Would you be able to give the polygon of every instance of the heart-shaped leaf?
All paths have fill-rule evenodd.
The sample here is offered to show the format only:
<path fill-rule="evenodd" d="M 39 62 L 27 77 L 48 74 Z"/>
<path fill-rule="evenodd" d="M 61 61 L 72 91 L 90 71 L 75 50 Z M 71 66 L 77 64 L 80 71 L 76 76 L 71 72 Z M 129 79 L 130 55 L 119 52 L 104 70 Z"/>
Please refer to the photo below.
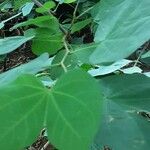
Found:
<path fill-rule="evenodd" d="M 10 84 L 0 87 L 0 119 L 1 117 L 0 126 L 0 149 L 11 150 L 18 150 L 22 148 L 31 144 L 42 128 L 42 127 L 46 127 L 47 129 L 49 139 L 58 149 L 65 150 L 85 150 L 89 149 L 91 143 L 95 135 L 101 117 L 100 117 L 102 105 L 102 99 L 101 94 L 98 83 L 86 73 L 80 70 L 74 70 L 63 75 L 57 82 L 55 86 L 51 90 L 47 89 L 34 77 L 29 75 L 25 75 L 17 79 L 17 80 Z"/>

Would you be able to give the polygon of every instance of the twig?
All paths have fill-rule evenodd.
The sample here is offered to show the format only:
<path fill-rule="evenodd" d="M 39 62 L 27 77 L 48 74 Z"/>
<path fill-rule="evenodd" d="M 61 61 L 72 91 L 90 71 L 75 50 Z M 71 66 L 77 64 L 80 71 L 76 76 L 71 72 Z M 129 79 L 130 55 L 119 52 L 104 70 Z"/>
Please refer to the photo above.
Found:
<path fill-rule="evenodd" d="M 55 13 L 57 10 L 60 4 L 61 3 L 58 3 L 55 8 L 52 12 Z"/>
<path fill-rule="evenodd" d="M 78 19 L 88 12 L 89 11 L 95 7 L 93 6 L 89 8 L 83 12 L 78 16 L 75 18 Z"/>
<path fill-rule="evenodd" d="M 64 63 L 65 63 L 65 61 L 67 57 L 70 52 L 70 51 L 67 44 L 66 40 L 66 36 L 64 36 L 63 41 L 65 49 L 66 52 L 65 52 L 64 56 L 61 61 L 60 63 L 65 73 L 66 72 L 68 71 Z"/>
<path fill-rule="evenodd" d="M 143 53 L 147 48 L 149 44 L 149 42 L 147 42 L 142 49 L 138 57 L 135 62 L 134 67 L 137 65 Z"/>
<path fill-rule="evenodd" d="M 76 19 L 76 15 L 79 4 L 80 0 L 78 0 L 75 8 L 73 14 L 73 18 L 69 29 L 71 29 Z"/>
<path fill-rule="evenodd" d="M 21 15 L 23 13 L 21 12 L 17 14 L 1 22 L 4 23 L 5 23 Z"/>

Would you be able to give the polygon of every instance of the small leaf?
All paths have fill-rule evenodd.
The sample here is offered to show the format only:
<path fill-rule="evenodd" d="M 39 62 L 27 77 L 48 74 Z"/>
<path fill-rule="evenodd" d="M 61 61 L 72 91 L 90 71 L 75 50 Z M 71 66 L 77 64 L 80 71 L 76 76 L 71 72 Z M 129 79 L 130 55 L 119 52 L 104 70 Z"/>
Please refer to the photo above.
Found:
<path fill-rule="evenodd" d="M 3 39 L 0 39 L 0 55 L 6 54 L 16 49 L 23 44 L 28 41 L 32 39 L 33 37 L 34 36 L 29 37 L 21 36 L 16 36 L 12 37 L 8 37 Z"/>
<path fill-rule="evenodd" d="M 1 30 L 4 26 L 4 23 L 2 21 L 0 24 L 0 28 Z"/>
<path fill-rule="evenodd" d="M 46 28 L 39 28 L 35 30 L 36 34 L 35 38 L 33 39 L 32 46 L 32 51 L 37 55 L 39 55 L 45 52 L 49 53 L 50 55 L 54 54 L 60 49 L 63 47 L 63 35 L 61 34 L 51 34 L 51 30 Z"/>
<path fill-rule="evenodd" d="M 55 7 L 55 3 L 53 1 L 49 1 L 45 3 L 44 3 L 42 7 L 36 9 L 36 12 L 41 13 L 47 12 L 51 9 Z"/>
<path fill-rule="evenodd" d="M 121 69 L 122 72 L 126 74 L 131 74 L 138 73 L 142 73 L 142 69 L 138 68 L 140 67 L 134 66 L 133 67 L 125 68 L 126 69 Z"/>
<path fill-rule="evenodd" d="M 98 66 L 100 67 L 96 69 L 92 69 L 87 72 L 93 76 L 97 76 L 109 74 L 116 71 L 125 66 L 131 62 L 132 61 L 124 59 L 119 61 L 118 61 L 112 64 L 113 65 L 105 66 Z"/>
<path fill-rule="evenodd" d="M 91 21 L 91 18 L 87 18 L 89 19 L 86 19 L 82 21 L 78 22 L 74 24 L 73 25 L 71 31 L 71 33 L 73 33 L 80 30 L 86 26 L 90 23 L 91 23 L 92 19 Z"/>
<path fill-rule="evenodd" d="M 27 16 L 31 11 L 34 5 L 34 3 L 32 2 L 28 3 L 30 2 L 26 3 L 24 7 L 22 9 L 23 16 Z"/>
<path fill-rule="evenodd" d="M 11 29 L 11 30 L 15 29 L 19 27 L 33 25 L 35 25 L 39 27 L 43 27 L 51 29 L 53 32 L 59 31 L 59 25 L 58 21 L 55 17 L 51 16 L 39 16 L 41 17 L 37 17 L 33 19 L 30 19 L 24 22 L 22 22 L 13 26 Z"/>

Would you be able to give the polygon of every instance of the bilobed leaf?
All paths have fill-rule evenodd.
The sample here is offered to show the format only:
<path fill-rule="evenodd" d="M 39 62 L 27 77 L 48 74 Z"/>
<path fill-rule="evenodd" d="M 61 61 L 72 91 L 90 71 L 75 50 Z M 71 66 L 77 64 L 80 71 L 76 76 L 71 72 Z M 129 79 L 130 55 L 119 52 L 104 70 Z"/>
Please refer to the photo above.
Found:
<path fill-rule="evenodd" d="M 120 150 L 138 150 L 149 149 L 150 145 L 149 140 L 150 142 L 149 130 L 150 132 L 150 123 L 148 117 L 147 118 L 139 114 L 138 112 L 150 112 L 150 101 L 149 97 L 150 85 L 150 78 L 147 77 L 143 75 L 137 74 L 133 74 L 135 75 L 127 75 L 113 76 L 105 78 L 103 78 L 100 82 L 103 88 L 103 92 L 105 100 L 104 110 L 103 115 L 103 122 L 100 127 L 98 132 L 97 137 L 95 140 L 95 145 L 97 149 L 101 149 L 102 147 L 107 146 L 111 148 L 109 149 Z"/>
<path fill-rule="evenodd" d="M 45 88 L 35 77 L 28 75 L 24 75 L 20 77 L 12 83 L 4 86 L 0 86 L 0 119 L 1 117 L 0 126 L 0 149 L 11 150 L 16 150 L 23 149 L 24 146 L 30 145 L 37 136 L 39 132 L 43 127 L 47 127 L 48 136 L 49 140 L 59 149 L 64 150 L 85 150 L 89 149 L 92 141 L 97 130 L 98 125 L 101 118 L 102 99 L 101 95 L 101 91 L 97 82 L 86 73 L 80 70 L 75 70 L 65 74 L 57 81 L 55 86 L 50 90 Z"/>
<path fill-rule="evenodd" d="M 21 36 L 16 36 L 12 37 L 8 37 L 3 39 L 0 39 L 0 55 L 6 54 L 16 49 L 23 44 L 28 41 L 32 39 L 33 37 L 34 36 L 29 37 Z"/>
<path fill-rule="evenodd" d="M 148 0 L 116 0 L 110 1 L 112 0 L 101 0 L 96 6 L 93 10 L 92 14 L 95 20 L 98 23 L 98 27 L 95 34 L 95 43 L 100 42 L 100 43 L 97 47 L 93 53 L 90 58 L 91 62 L 95 64 L 100 63 L 113 62 L 123 58 L 126 58 L 144 43 L 149 40 L 150 36 L 150 32 L 149 28 L 150 24 L 150 1 Z"/>

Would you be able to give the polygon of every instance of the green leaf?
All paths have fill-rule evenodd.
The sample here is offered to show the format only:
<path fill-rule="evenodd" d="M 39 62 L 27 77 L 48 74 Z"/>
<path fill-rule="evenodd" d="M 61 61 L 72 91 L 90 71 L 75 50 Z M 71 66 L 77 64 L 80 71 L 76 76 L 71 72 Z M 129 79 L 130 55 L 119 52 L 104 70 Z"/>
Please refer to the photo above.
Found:
<path fill-rule="evenodd" d="M 58 33 L 59 34 L 52 34 L 50 29 L 44 28 L 39 28 L 35 30 L 36 34 L 35 38 L 33 39 L 32 46 L 32 51 L 37 55 L 39 55 L 45 52 L 47 52 L 51 55 L 56 53 L 57 51 L 63 47 L 63 35 Z"/>
<path fill-rule="evenodd" d="M 26 3 L 24 7 L 22 9 L 23 16 L 28 16 L 26 15 L 30 14 L 31 11 L 34 5 L 34 3 L 33 2 L 30 2 Z"/>
<path fill-rule="evenodd" d="M 52 30 L 54 32 L 58 32 L 59 30 L 59 25 L 58 21 L 55 17 L 51 16 L 39 16 L 41 17 L 37 17 L 33 19 L 30 19 L 24 22 L 22 22 L 13 26 L 11 29 L 11 30 L 15 29 L 19 27 L 33 25 L 35 25 L 39 27 L 48 28 Z"/>
<path fill-rule="evenodd" d="M 95 34 L 95 43 L 100 42 L 100 43 L 95 50 L 91 56 L 90 59 L 92 63 L 96 64 L 100 63 L 113 62 L 123 58 L 126 58 L 144 43 L 149 40 L 150 36 L 150 32 L 149 28 L 150 24 L 150 1 L 148 0 L 142 0 L 144 1 L 136 0 L 112 0 L 114 1 L 106 0 L 101 0 L 93 10 L 92 14 L 96 22 L 98 23 L 98 27 Z"/>
<path fill-rule="evenodd" d="M 20 76 L 20 75 L 25 74 L 35 74 L 41 71 L 43 71 L 43 70 L 51 65 L 51 63 L 49 59 L 49 55 L 46 53 L 44 54 L 43 54 L 37 58 L 33 60 L 26 64 L 24 64 L 20 66 L 17 67 L 5 72 L 0 74 L 0 84 L 1 86 L 5 84 L 7 84 L 11 82 Z"/>
<path fill-rule="evenodd" d="M 2 22 L 0 24 L 0 29 L 2 29 L 3 28 L 5 24 Z"/>
<path fill-rule="evenodd" d="M 96 77 L 94 76 L 99 76 L 109 74 L 114 72 L 127 65 L 132 62 L 129 60 L 124 59 L 119 61 L 118 61 L 108 66 L 99 66 L 98 68 L 89 70 L 88 72 L 93 76 Z"/>
<path fill-rule="evenodd" d="M 49 109 L 50 118 L 47 123 L 48 123 L 48 132 L 50 141 L 59 149 L 64 150 L 85 150 L 89 149 L 90 143 L 91 143 L 96 131 L 97 131 L 97 125 L 99 124 L 99 120 L 101 120 L 100 114 L 102 106 L 101 91 L 100 92 L 99 87 L 97 84 L 90 76 L 83 72 L 79 70 L 75 70 L 77 71 L 72 71 L 62 76 L 58 81 L 52 90 L 51 99 L 52 104 L 50 108 Z"/>
<path fill-rule="evenodd" d="M 36 9 L 36 12 L 40 13 L 44 13 L 50 11 L 50 9 L 54 8 L 56 4 L 52 1 L 47 1 L 49 2 L 44 3 L 42 7 Z"/>
<path fill-rule="evenodd" d="M 145 63 L 150 64 L 150 51 L 148 51 L 148 52 L 142 55 L 141 60 L 141 61 Z"/>
<path fill-rule="evenodd" d="M 143 54 L 141 58 L 145 58 L 150 57 L 150 51 L 146 52 L 145 54 Z"/>
<path fill-rule="evenodd" d="M 21 149 L 26 146 L 32 143 L 42 127 L 47 127 L 48 135 L 49 139 L 58 149 L 65 150 L 85 150 L 89 149 L 90 145 L 97 130 L 98 125 L 101 117 L 100 117 L 102 105 L 101 91 L 99 90 L 99 86 L 97 82 L 86 73 L 80 70 L 75 70 L 65 74 L 59 79 L 54 87 L 50 90 L 43 87 L 39 81 L 35 77 L 27 75 L 22 76 L 12 83 L 11 84 L 0 87 L 1 94 L 0 95 L 0 119 L 1 117 L 0 126 L 0 149 L 11 150 Z"/>
<path fill-rule="evenodd" d="M 80 30 L 85 27 L 90 23 L 91 23 L 92 19 L 91 21 L 91 18 L 87 18 L 89 19 L 86 19 L 82 21 L 78 22 L 74 24 L 73 25 L 71 29 L 71 33 L 73 33 Z"/>
<path fill-rule="evenodd" d="M 20 150 L 26 147 L 27 146 L 31 145 L 38 135 L 43 126 L 45 111 L 45 105 L 44 96 L 42 92 L 43 87 L 41 83 L 37 81 L 34 77 L 30 76 L 23 76 L 11 84 L 9 84 L 5 86 L 0 86 L 0 119 L 1 117 L 0 126 L 0 133 L 1 131 L 0 138 L 0 149 L 11 150 Z M 41 96 L 40 98 L 38 97 Z"/>
<path fill-rule="evenodd" d="M 33 37 L 34 36 L 29 37 L 21 36 L 16 36 L 12 37 L 8 37 L 3 39 L 0 39 L 0 55 L 6 54 L 16 49 L 23 44 L 28 41 L 32 39 Z"/>
<path fill-rule="evenodd" d="M 9 2 L 9 0 L 5 0 L 5 1 L 2 0 L 0 3 L 0 10 L 3 10 L 6 4 L 7 5 Z"/>
<path fill-rule="evenodd" d="M 105 78 L 103 78 L 100 82 L 103 88 L 104 100 L 105 104 L 104 106 L 103 119 L 103 123 L 100 127 L 95 142 L 95 146 L 100 150 L 103 146 L 107 146 L 115 150 L 140 150 L 149 149 L 150 145 L 149 140 L 150 142 L 149 130 L 150 132 L 150 123 L 147 118 L 140 116 L 138 112 L 150 112 L 150 103 L 149 99 L 150 83 L 150 78 L 147 77 L 143 75 L 137 74 L 133 74 L 135 75 L 127 75 L 113 76 Z"/>
<path fill-rule="evenodd" d="M 122 69 L 121 68 L 121 72 L 122 72 L 126 74 L 131 74 L 138 73 L 142 73 L 142 69 L 136 66 L 131 67 Z"/>

